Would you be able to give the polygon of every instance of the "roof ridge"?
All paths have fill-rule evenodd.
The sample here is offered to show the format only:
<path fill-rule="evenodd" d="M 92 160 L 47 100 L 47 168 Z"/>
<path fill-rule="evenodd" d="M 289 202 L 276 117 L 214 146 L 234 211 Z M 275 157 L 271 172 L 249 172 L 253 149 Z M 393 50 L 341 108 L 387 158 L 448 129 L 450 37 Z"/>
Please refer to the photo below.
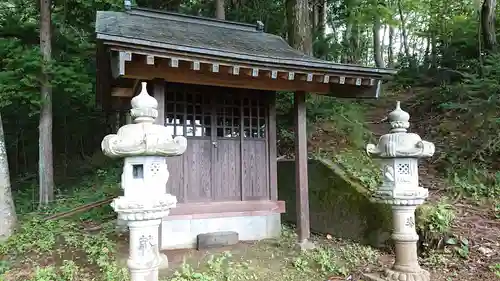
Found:
<path fill-rule="evenodd" d="M 253 25 L 253 24 L 224 20 L 199 16 L 190 15 L 179 13 L 146 8 L 135 7 L 130 10 L 124 12 L 133 15 L 143 16 L 183 22 L 202 24 L 212 26 L 214 26 L 236 30 L 252 32 L 263 32 L 257 30 L 257 23 Z"/>

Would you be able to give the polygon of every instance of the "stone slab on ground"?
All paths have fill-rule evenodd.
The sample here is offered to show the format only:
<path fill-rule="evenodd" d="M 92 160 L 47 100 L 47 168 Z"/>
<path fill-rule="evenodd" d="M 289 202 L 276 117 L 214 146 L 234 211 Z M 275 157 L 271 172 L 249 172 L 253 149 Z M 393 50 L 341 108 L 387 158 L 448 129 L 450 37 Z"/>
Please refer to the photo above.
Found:
<path fill-rule="evenodd" d="M 237 232 L 229 231 L 220 232 L 202 233 L 197 236 L 197 249 L 199 250 L 210 249 L 228 246 L 237 244 L 239 241 L 239 235 Z"/>

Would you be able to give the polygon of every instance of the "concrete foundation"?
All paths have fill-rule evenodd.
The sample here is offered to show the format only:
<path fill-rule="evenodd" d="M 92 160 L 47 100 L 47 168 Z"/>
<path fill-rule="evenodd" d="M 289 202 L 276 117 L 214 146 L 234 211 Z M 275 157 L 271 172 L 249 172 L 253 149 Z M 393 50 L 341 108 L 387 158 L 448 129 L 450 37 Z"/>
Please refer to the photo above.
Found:
<path fill-rule="evenodd" d="M 163 220 L 161 227 L 161 246 L 162 250 L 196 248 L 197 242 L 197 236 L 202 233 L 218 232 L 225 231 L 233 231 L 238 233 L 240 241 L 252 241 L 279 237 L 281 232 L 281 219 L 280 214 L 273 214 L 264 216 L 251 216 L 229 217 L 218 218 L 198 219 L 174 220 Z"/>

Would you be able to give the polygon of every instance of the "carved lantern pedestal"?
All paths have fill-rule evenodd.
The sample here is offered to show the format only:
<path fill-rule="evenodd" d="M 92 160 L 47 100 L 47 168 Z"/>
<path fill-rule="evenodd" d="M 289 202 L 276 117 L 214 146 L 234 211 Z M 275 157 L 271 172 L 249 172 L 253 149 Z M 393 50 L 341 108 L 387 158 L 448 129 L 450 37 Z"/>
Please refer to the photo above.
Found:
<path fill-rule="evenodd" d="M 433 156 L 435 149 L 434 144 L 423 140 L 416 134 L 407 132 L 409 125 L 409 114 L 400 108 L 400 102 L 397 102 L 396 109 L 390 113 L 388 117 L 391 127 L 390 132 L 382 136 L 377 145 L 367 144 L 367 152 L 380 160 L 381 170 L 383 174 L 383 184 L 374 194 L 372 200 L 379 203 L 392 205 L 394 230 L 392 235 L 395 245 L 395 262 L 393 266 L 381 273 L 371 274 L 365 274 L 365 279 L 375 281 L 431 281 L 429 272 L 421 268 L 418 262 L 417 247 L 418 237 L 415 226 L 415 210 L 418 205 L 423 204 L 428 195 L 428 190 L 419 186 L 418 169 L 418 159 Z"/>
<path fill-rule="evenodd" d="M 115 199 L 111 205 L 118 214 L 118 219 L 127 222 L 130 233 L 129 257 L 127 263 L 130 270 L 132 281 L 158 281 L 158 271 L 161 261 L 165 259 L 159 252 L 159 227 L 163 218 L 169 214 L 170 209 L 176 206 L 177 200 L 175 196 L 166 193 L 166 186 L 169 176 L 165 157 L 180 155 L 185 152 L 187 145 L 186 138 L 179 136 L 173 139 L 165 126 L 154 124 L 155 119 L 158 115 L 157 106 L 157 101 L 146 92 L 146 82 L 142 82 L 142 92 L 131 100 L 131 115 L 134 120 L 134 124 L 128 124 L 120 128 L 116 134 L 107 135 L 103 140 L 101 146 L 105 155 L 117 158 L 124 158 L 123 172 L 121 176 L 121 186 L 125 194 Z"/>

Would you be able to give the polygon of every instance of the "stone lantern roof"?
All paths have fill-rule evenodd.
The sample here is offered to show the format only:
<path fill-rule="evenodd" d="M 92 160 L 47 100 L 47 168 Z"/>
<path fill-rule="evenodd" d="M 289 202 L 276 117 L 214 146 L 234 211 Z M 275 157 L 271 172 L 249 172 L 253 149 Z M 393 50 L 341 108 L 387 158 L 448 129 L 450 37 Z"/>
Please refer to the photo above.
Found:
<path fill-rule="evenodd" d="M 388 118 L 391 128 L 388 134 L 381 136 L 377 145 L 372 144 L 368 144 L 366 148 L 367 153 L 379 158 L 394 158 L 411 157 L 416 158 L 429 157 L 433 155 L 435 151 L 435 147 L 433 143 L 427 141 L 423 141 L 418 134 L 412 133 L 408 133 L 410 115 L 401 109 L 399 100 L 394 111 L 388 114 Z"/>
<path fill-rule="evenodd" d="M 185 137 L 179 136 L 173 138 L 165 126 L 154 123 L 158 115 L 158 103 L 155 98 L 149 95 L 146 89 L 147 82 L 142 82 L 142 89 L 139 95 L 138 95 L 131 100 L 131 113 L 134 123 L 125 125 L 120 128 L 116 134 L 107 135 L 103 140 L 101 144 L 102 150 L 106 156 L 115 158 L 122 157 L 145 156 L 171 156 L 180 155 L 184 153 L 187 147 L 187 141 Z"/>

